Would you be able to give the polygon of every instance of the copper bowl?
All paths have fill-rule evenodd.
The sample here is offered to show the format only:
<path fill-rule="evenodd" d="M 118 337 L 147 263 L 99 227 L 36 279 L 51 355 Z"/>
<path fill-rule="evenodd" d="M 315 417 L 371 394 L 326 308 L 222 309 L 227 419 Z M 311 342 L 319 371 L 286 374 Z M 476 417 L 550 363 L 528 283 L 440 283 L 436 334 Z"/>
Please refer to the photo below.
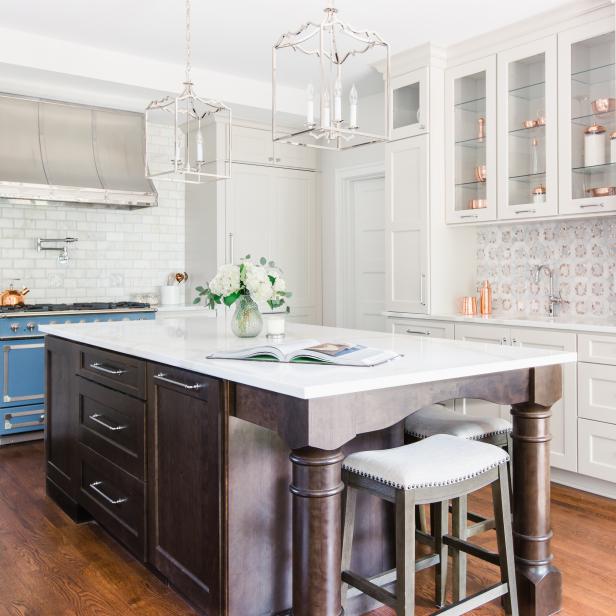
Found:
<path fill-rule="evenodd" d="M 483 209 L 487 207 L 487 199 L 471 199 L 468 204 L 468 208 L 471 209 Z"/>
<path fill-rule="evenodd" d="M 525 129 L 535 128 L 533 127 L 537 126 L 537 120 L 531 119 L 533 120 L 526 120 L 522 123 L 522 127 Z"/>
<path fill-rule="evenodd" d="M 587 192 L 593 197 L 599 197 L 616 196 L 616 187 L 612 186 L 613 187 L 602 187 L 587 189 Z"/>
<path fill-rule="evenodd" d="M 486 165 L 479 165 L 474 168 L 474 176 L 476 181 L 479 182 L 484 182 L 486 181 L 487 173 Z"/>
<path fill-rule="evenodd" d="M 592 110 L 595 114 L 611 112 L 616 111 L 616 98 L 599 98 L 592 102 Z"/>
<path fill-rule="evenodd" d="M 545 117 L 541 116 L 535 120 L 535 126 L 545 126 L 546 122 L 546 121 Z"/>

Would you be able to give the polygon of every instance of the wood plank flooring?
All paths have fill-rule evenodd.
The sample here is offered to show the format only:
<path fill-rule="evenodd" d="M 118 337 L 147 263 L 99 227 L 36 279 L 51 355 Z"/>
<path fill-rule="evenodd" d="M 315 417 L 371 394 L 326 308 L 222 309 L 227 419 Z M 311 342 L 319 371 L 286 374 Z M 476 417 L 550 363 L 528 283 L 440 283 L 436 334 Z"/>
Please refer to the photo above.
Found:
<path fill-rule="evenodd" d="M 0 448 L 0 616 L 127 616 L 133 614 L 149 616 L 194 616 L 195 612 L 179 596 L 111 539 L 95 524 L 76 525 L 45 496 L 43 447 L 41 442 Z M 553 492 L 554 549 L 557 563 L 564 575 L 564 616 L 613 616 L 616 612 L 614 605 L 614 588 L 616 584 L 616 502 L 555 485 Z M 427 570 L 418 576 L 418 615 L 429 614 L 432 610 L 432 575 Z M 469 591 L 496 579 L 496 571 L 491 567 L 471 558 Z M 472 500 L 473 510 L 486 513 L 490 512 L 489 493 L 484 491 Z M 503 613 L 497 604 L 492 604 L 474 613 L 488 616 Z M 392 610 L 381 608 L 370 616 L 392 616 Z M 490 543 L 493 539 L 487 535 L 481 542 Z"/>

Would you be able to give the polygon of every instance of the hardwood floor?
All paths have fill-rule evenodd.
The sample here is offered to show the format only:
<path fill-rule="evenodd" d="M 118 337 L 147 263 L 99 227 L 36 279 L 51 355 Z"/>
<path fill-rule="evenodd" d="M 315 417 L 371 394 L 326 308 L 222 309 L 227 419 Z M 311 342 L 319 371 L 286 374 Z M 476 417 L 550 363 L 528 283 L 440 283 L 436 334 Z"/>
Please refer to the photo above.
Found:
<path fill-rule="evenodd" d="M 195 612 L 171 589 L 139 563 L 95 524 L 76 525 L 45 496 L 43 447 L 41 442 L 0 448 L 0 616 L 123 616 L 133 614 L 149 616 L 194 616 Z M 616 501 L 554 485 L 553 498 L 554 553 L 564 578 L 564 616 L 610 616 L 615 613 L 613 591 L 616 575 Z M 429 614 L 432 610 L 432 574 L 427 571 L 418 575 L 418 615 Z M 469 591 L 496 579 L 496 571 L 490 566 L 471 558 Z M 471 500 L 473 510 L 488 513 L 490 509 L 489 493 L 484 491 Z M 473 613 L 487 616 L 503 613 L 497 604 L 492 604 Z M 389 616 L 394 613 L 385 607 L 373 612 L 371 616 Z M 479 542 L 489 544 L 492 540 L 489 534 Z"/>

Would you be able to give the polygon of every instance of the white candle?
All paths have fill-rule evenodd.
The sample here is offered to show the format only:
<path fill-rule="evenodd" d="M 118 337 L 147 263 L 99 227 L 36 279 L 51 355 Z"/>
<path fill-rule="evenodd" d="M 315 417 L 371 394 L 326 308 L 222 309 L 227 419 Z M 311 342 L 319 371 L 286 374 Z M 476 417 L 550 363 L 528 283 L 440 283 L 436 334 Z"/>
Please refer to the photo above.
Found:
<path fill-rule="evenodd" d="M 330 99 L 329 92 L 326 88 L 322 96 L 322 111 L 321 126 L 324 128 L 330 128 L 331 123 L 330 108 Z"/>
<path fill-rule="evenodd" d="M 268 317 L 266 321 L 267 325 L 267 334 L 271 336 L 282 336 L 285 332 L 285 320 L 284 316 L 280 315 L 273 315 Z"/>
<path fill-rule="evenodd" d="M 200 163 L 204 162 L 205 158 L 204 157 L 204 145 L 203 136 L 201 130 L 198 130 L 197 133 L 196 142 L 197 158 L 197 162 Z"/>
<path fill-rule="evenodd" d="M 175 144 L 175 162 L 181 162 L 181 157 L 182 143 L 181 136 L 179 136 Z"/>
<path fill-rule="evenodd" d="M 334 122 L 342 122 L 342 85 L 340 79 L 337 79 L 335 83 L 334 90 Z"/>
<path fill-rule="evenodd" d="M 312 83 L 307 85 L 307 89 L 306 96 L 307 94 L 306 104 L 306 122 L 309 126 L 314 124 L 314 87 Z"/>
<path fill-rule="evenodd" d="M 349 93 L 350 111 L 349 126 L 352 128 L 356 128 L 358 124 L 357 121 L 357 114 L 358 92 L 354 83 Z"/>

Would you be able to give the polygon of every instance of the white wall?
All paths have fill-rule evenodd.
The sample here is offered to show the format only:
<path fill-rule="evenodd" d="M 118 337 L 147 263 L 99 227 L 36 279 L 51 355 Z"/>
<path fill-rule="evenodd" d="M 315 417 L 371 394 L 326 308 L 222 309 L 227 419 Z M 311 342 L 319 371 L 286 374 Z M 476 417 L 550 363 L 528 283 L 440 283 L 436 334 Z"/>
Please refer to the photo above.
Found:
<path fill-rule="evenodd" d="M 184 209 L 184 185 L 169 182 L 156 182 L 159 198 L 158 207 L 131 211 L 106 209 L 93 209 L 86 206 L 41 206 L 0 204 L 0 287 L 5 288 L 14 277 L 32 290 L 28 298 L 29 303 L 113 300 L 127 300 L 137 293 L 155 291 L 171 272 L 184 271 L 185 256 Z M 69 248 L 71 259 L 67 265 L 60 265 L 55 252 L 36 252 L 36 238 L 55 238 L 68 236 L 76 237 L 80 240 Z M 165 139 L 161 128 L 160 140 Z"/>

